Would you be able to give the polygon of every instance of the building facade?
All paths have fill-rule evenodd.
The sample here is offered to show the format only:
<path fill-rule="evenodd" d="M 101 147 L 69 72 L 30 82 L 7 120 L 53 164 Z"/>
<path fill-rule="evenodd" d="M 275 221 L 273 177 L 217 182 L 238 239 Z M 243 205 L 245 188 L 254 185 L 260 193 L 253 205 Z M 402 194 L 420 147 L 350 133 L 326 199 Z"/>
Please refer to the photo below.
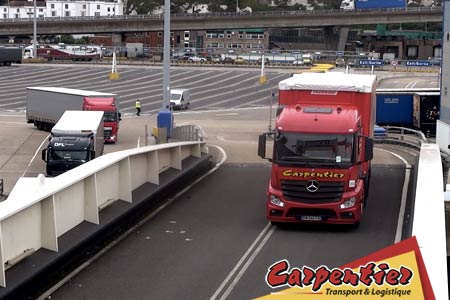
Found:
<path fill-rule="evenodd" d="M 48 1 L 36 1 L 36 12 L 37 18 L 60 17 L 73 17 L 96 16 L 108 16 L 123 15 L 124 4 L 121 0 L 111 1 L 72 1 L 50 0 Z M 34 6 L 33 1 L 11 1 L 9 6 L 0 6 L 0 19 L 16 19 L 33 18 L 34 10 Z"/>

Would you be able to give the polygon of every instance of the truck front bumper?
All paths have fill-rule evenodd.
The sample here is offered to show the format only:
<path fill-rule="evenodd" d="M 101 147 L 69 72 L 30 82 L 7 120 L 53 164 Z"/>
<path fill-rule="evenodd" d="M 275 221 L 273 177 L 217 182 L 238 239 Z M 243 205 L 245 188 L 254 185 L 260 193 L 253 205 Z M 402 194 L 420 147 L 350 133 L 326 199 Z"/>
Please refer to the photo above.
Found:
<path fill-rule="evenodd" d="M 340 202 L 329 203 L 318 203 L 316 204 L 297 202 L 287 200 L 283 197 L 282 192 L 271 187 L 269 188 L 267 206 L 267 220 L 274 222 L 294 222 L 317 223 L 344 224 L 355 224 L 359 222 L 362 215 L 363 201 L 363 181 L 352 192 L 344 192 Z M 354 199 L 354 205 L 349 205 L 350 200 Z"/>

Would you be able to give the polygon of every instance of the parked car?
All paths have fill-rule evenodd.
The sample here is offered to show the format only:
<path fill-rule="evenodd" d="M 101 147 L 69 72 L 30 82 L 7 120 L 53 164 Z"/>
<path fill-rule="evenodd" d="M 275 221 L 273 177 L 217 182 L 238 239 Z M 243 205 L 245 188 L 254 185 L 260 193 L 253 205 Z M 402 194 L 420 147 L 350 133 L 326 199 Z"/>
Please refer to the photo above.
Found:
<path fill-rule="evenodd" d="M 207 59 L 205 57 L 195 56 L 191 56 L 188 58 L 188 62 L 191 63 L 199 62 L 202 63 L 206 63 Z"/>
<path fill-rule="evenodd" d="M 442 61 L 442 58 L 440 57 L 431 57 L 427 60 L 429 61 L 431 65 L 436 66 L 440 66 Z"/>
<path fill-rule="evenodd" d="M 305 65 L 305 61 L 304 63 L 303 59 L 297 59 L 293 61 L 292 64 L 295 65 L 299 65 L 297 66 L 301 65 Z"/>
<path fill-rule="evenodd" d="M 246 60 L 242 57 L 237 57 L 234 61 L 235 64 L 242 64 L 246 63 Z"/>
<path fill-rule="evenodd" d="M 335 62 L 335 66 L 338 67 L 345 67 L 346 65 L 345 59 L 343 58 L 337 58 Z"/>
<path fill-rule="evenodd" d="M 220 63 L 227 64 L 232 64 L 234 63 L 234 59 L 230 57 L 226 57 L 220 61 L 222 62 Z"/>
<path fill-rule="evenodd" d="M 206 60 L 209 62 L 218 63 L 221 61 L 220 56 L 212 55 L 208 56 L 206 56 Z"/>

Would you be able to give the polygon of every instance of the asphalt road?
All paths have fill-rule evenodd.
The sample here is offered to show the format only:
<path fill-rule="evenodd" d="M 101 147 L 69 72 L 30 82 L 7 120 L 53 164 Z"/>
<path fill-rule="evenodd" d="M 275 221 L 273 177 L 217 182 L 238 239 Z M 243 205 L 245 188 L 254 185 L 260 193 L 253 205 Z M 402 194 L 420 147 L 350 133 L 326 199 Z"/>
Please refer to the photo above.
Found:
<path fill-rule="evenodd" d="M 282 79 L 291 75 L 280 71 L 268 74 L 269 84 L 262 86 L 256 83 L 259 73 L 252 70 L 226 70 L 177 68 L 172 71 L 173 87 L 192 87 L 192 110 L 175 113 L 175 121 L 178 125 L 195 123 L 202 126 L 208 136 L 208 144 L 221 146 L 227 152 L 227 160 L 224 166 L 177 199 L 148 223 L 138 229 L 58 290 L 51 294 L 51 299 L 207 299 L 214 300 L 237 299 L 251 299 L 271 292 L 264 280 L 267 268 L 276 261 L 285 258 L 298 267 L 305 265 L 313 267 L 324 264 L 330 267 L 342 265 L 393 243 L 396 230 L 399 205 L 405 167 L 402 161 L 386 150 L 397 152 L 413 163 L 415 154 L 391 148 L 376 147 L 368 208 L 360 228 L 351 231 L 346 228 L 297 226 L 282 228 L 268 226 L 265 216 L 265 191 L 270 169 L 267 163 L 256 156 L 257 136 L 266 130 L 269 122 L 270 90 Z M 51 85 L 120 93 L 124 118 L 121 124 L 119 144 L 106 146 L 106 152 L 134 147 L 143 140 L 145 126 L 152 128 L 156 123 L 155 113 L 161 105 L 161 68 L 129 68 L 121 70 L 121 80 L 111 83 L 107 78 L 109 69 L 102 67 L 38 66 L 24 65 L 0 69 L 2 93 L 0 97 L 0 110 L 4 110 L 0 117 L 0 163 L 0 176 L 8 178 L 7 186 L 11 186 L 19 175 L 34 176 L 42 171 L 43 166 L 38 150 L 41 143 L 45 143 L 47 133 L 40 132 L 24 121 L 25 86 Z M 144 115 L 138 118 L 133 113 L 134 100 L 138 97 L 144 100 Z M 383 74 L 384 79 L 379 85 L 392 81 L 393 74 Z M 401 83 L 407 85 L 415 79 L 407 78 Z M 425 77 L 421 80 L 425 83 L 431 78 Z"/>
<path fill-rule="evenodd" d="M 403 165 L 376 165 L 373 170 L 372 192 L 361 227 L 353 231 L 343 227 L 321 227 L 295 226 L 283 228 L 268 225 L 265 216 L 265 191 L 270 169 L 266 166 L 255 164 L 246 166 L 226 165 L 205 179 L 202 184 L 194 187 L 112 249 L 81 273 L 51 295 L 51 299 L 151 299 L 166 300 L 181 299 L 186 300 L 251 299 L 273 292 L 264 282 L 268 266 L 282 259 L 288 259 L 291 265 L 317 267 L 323 264 L 332 267 L 337 267 L 392 244 L 394 239 L 404 172 Z M 261 233 L 263 238 L 256 241 Z"/>

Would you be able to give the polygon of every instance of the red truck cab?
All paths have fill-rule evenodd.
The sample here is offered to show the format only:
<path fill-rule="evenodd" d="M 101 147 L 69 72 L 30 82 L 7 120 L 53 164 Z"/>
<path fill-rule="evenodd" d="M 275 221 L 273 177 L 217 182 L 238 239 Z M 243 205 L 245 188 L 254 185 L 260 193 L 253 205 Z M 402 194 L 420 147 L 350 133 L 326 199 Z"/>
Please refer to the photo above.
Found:
<path fill-rule="evenodd" d="M 266 139 L 268 135 L 273 138 L 272 170 L 267 193 L 267 218 L 274 223 L 289 222 L 313 222 L 343 224 L 359 224 L 362 215 L 363 207 L 367 200 L 370 177 L 370 161 L 373 156 L 373 132 L 375 116 L 375 93 L 376 77 L 372 75 L 362 75 L 338 73 L 306 73 L 293 76 L 279 83 L 279 105 L 274 132 L 262 134 L 259 139 L 258 155 L 265 159 Z"/>
<path fill-rule="evenodd" d="M 104 139 L 105 143 L 116 143 L 118 139 L 118 133 L 120 117 L 120 114 L 116 105 L 116 99 L 113 97 L 98 98 L 92 97 L 84 97 L 84 105 L 83 110 L 104 111 L 104 118 L 103 116 L 104 124 Z"/>

